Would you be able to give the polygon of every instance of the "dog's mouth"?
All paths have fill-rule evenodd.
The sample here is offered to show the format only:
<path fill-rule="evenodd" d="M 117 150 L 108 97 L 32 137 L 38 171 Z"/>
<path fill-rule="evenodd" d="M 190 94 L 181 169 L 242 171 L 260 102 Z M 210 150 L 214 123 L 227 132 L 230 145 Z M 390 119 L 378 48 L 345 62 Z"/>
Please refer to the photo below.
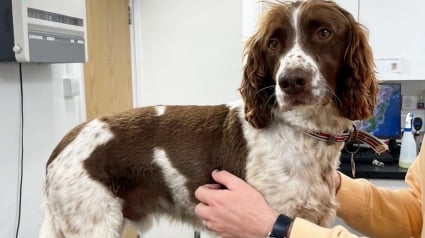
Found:
<path fill-rule="evenodd" d="M 276 94 L 277 98 L 277 102 L 280 110 L 286 111 L 291 110 L 295 107 L 310 106 L 321 104 L 323 104 L 323 98 L 314 94 L 314 93 L 310 91 L 309 92 L 303 91 L 305 92 L 300 92 L 296 94 L 286 94 L 284 93 L 280 95 Z"/>
<path fill-rule="evenodd" d="M 317 97 L 314 96 L 310 93 L 299 93 L 301 94 L 293 95 L 284 95 L 284 96 L 283 100 L 285 104 L 290 106 L 294 106 L 311 105 L 316 103 L 317 101 Z"/>

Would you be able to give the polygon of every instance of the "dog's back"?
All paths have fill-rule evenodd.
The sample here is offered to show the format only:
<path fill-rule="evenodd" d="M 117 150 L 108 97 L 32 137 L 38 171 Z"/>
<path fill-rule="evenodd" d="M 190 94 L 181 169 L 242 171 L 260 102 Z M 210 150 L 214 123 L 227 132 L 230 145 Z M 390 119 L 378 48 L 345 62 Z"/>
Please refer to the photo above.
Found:
<path fill-rule="evenodd" d="M 141 108 L 99 118 L 78 126 L 66 135 L 53 152 L 47 164 L 47 174 L 45 188 L 47 218 L 44 223 L 42 234 L 57 234 L 53 237 L 83 234 L 89 237 L 101 237 L 117 237 L 124 218 L 134 221 L 144 221 L 150 214 L 161 212 L 194 224 L 200 223 L 194 217 L 193 208 L 197 204 L 193 191 L 202 184 L 211 183 L 210 172 L 216 168 L 228 170 L 244 178 L 246 152 L 246 144 L 243 139 L 238 110 L 221 105 L 216 106 L 164 106 Z M 104 227 L 95 230 L 97 235 L 88 236 L 94 232 L 93 227 Z"/>
<path fill-rule="evenodd" d="M 119 237 L 124 219 L 139 223 L 142 229 L 148 229 L 152 215 L 164 214 L 181 221 L 187 222 L 195 226 L 201 225 L 193 210 L 197 202 L 193 195 L 198 186 L 213 182 L 209 176 L 213 169 L 225 169 L 244 179 L 260 191 L 276 210 L 292 216 L 299 216 L 324 225 L 328 223 L 335 213 L 336 204 L 333 197 L 328 195 L 334 189 L 332 175 L 336 168 L 340 148 L 342 144 L 327 145 L 299 132 L 298 128 L 278 119 L 267 129 L 257 130 L 244 120 L 243 105 L 234 106 L 166 106 L 135 109 L 122 113 L 98 118 L 78 126 L 64 137 L 52 154 L 48 162 L 45 189 L 46 202 L 45 206 L 46 216 L 40 237 Z"/>

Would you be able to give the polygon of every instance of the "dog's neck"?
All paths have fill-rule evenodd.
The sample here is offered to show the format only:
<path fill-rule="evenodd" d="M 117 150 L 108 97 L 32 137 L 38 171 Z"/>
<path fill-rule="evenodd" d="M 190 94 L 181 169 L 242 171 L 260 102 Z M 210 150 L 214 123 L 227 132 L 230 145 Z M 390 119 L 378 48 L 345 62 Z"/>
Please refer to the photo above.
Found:
<path fill-rule="evenodd" d="M 297 107 L 292 110 L 283 112 L 276 110 L 274 114 L 276 120 L 279 120 L 285 123 L 298 128 L 302 131 L 321 132 L 332 135 L 339 135 L 348 129 L 352 128 L 352 121 L 346 118 L 340 116 L 337 110 L 332 105 L 326 104 L 328 105 L 320 105 Z"/>

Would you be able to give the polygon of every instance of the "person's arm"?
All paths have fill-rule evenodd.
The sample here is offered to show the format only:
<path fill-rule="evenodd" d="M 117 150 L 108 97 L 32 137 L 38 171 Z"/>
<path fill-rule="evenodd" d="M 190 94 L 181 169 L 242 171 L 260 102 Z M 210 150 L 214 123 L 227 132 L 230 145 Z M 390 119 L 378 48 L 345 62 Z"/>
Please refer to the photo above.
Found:
<path fill-rule="evenodd" d="M 407 237 L 420 237 L 422 225 L 422 215 L 420 187 L 420 178 L 422 173 L 420 171 L 420 163 L 425 162 L 425 158 L 417 158 L 409 169 L 405 180 L 410 188 L 394 191 L 382 188 L 378 188 L 366 180 L 362 179 L 351 179 L 345 176 L 341 176 L 341 183 L 340 188 L 337 194 L 337 199 L 340 204 L 338 211 L 338 216 L 342 218 L 349 226 L 367 235 L 378 238 Z"/>
<path fill-rule="evenodd" d="M 411 166 L 406 181 L 413 187 L 408 190 L 401 190 L 396 192 L 377 188 L 366 181 L 359 179 L 355 180 L 342 176 L 341 184 L 338 194 L 338 199 L 341 204 L 338 214 L 351 226 L 360 231 L 375 237 L 383 237 L 388 238 L 397 237 L 419 237 L 422 222 L 420 202 L 416 196 L 418 189 L 416 164 Z M 217 232 L 223 237 L 264 237 L 272 228 L 278 214 L 266 202 L 259 192 L 239 178 L 225 171 L 212 173 L 213 178 L 219 183 L 223 185 L 228 189 L 220 189 L 215 185 L 205 185 L 197 189 L 196 196 L 201 202 L 195 209 L 195 213 L 203 219 L 207 220 L 208 228 Z M 341 226 L 330 228 L 324 228 L 300 218 L 296 218 L 291 226 L 289 238 L 303 238 L 307 237 L 328 238 L 351 238 L 358 237 Z"/>
<path fill-rule="evenodd" d="M 248 184 L 239 178 L 225 171 L 216 171 L 211 174 L 215 181 L 225 186 L 228 189 L 221 189 L 216 185 L 206 185 L 199 187 L 196 191 L 195 195 L 201 202 L 195 207 L 195 213 L 201 218 L 206 221 L 207 228 L 215 231 L 221 236 L 225 238 L 229 237 L 238 238 L 254 238 L 265 237 L 272 228 L 277 217 L 278 213 L 270 207 L 260 193 Z M 333 228 L 324 228 L 300 218 L 296 218 L 292 224 L 289 232 L 290 238 L 304 238 L 308 237 L 323 238 L 353 238 L 357 237 L 341 226 L 337 226 Z"/>

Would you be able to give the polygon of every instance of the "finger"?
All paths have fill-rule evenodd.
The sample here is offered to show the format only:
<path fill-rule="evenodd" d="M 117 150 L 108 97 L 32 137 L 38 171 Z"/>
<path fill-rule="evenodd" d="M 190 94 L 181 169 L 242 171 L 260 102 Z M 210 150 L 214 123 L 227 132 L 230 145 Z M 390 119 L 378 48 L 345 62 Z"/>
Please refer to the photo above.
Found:
<path fill-rule="evenodd" d="M 211 193 L 214 191 L 218 191 L 215 189 L 210 189 L 211 185 L 205 185 L 198 187 L 195 191 L 195 197 L 201 202 L 207 204 L 209 204 L 209 202 L 211 199 Z"/>
<path fill-rule="evenodd" d="M 234 190 L 234 189 L 244 185 L 245 183 L 243 180 L 229 172 L 224 170 L 218 171 L 219 170 L 214 170 L 212 173 L 212 178 L 217 182 L 221 184 L 230 190 Z"/>
<path fill-rule="evenodd" d="M 335 184 L 336 190 L 335 194 L 338 192 L 341 184 L 341 174 L 338 172 L 336 172 L 335 175 Z"/>
<path fill-rule="evenodd" d="M 196 205 L 194 209 L 195 214 L 199 217 L 204 220 L 208 220 L 207 216 L 208 214 L 208 209 L 209 211 L 208 205 L 207 205 L 203 203 L 200 203 Z"/>
<path fill-rule="evenodd" d="M 202 186 L 209 189 L 221 189 L 222 187 L 222 185 L 220 184 L 206 184 Z"/>
<path fill-rule="evenodd" d="M 213 192 L 218 190 L 222 188 L 222 185 L 218 184 L 206 184 L 199 187 L 195 190 L 195 197 L 200 201 L 204 203 L 208 204 L 211 199 Z"/>

